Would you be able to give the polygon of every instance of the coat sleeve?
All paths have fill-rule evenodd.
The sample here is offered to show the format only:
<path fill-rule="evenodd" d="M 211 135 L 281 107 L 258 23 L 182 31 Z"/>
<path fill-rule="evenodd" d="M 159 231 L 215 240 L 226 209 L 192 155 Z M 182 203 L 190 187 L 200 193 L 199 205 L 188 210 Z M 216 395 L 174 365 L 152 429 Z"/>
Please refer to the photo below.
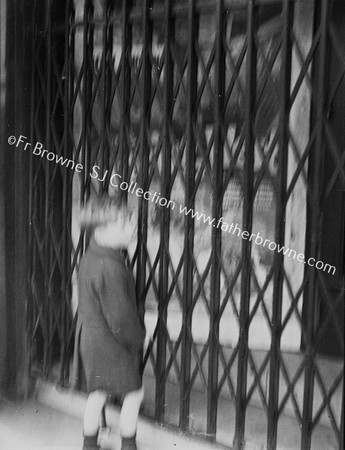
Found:
<path fill-rule="evenodd" d="M 133 353 L 138 351 L 142 348 L 145 336 L 145 328 L 139 316 L 136 304 L 135 290 L 133 278 L 126 267 L 118 264 L 115 270 L 106 269 L 98 280 L 101 282 L 99 297 L 102 311 L 106 321 L 112 333 L 118 342 Z"/>

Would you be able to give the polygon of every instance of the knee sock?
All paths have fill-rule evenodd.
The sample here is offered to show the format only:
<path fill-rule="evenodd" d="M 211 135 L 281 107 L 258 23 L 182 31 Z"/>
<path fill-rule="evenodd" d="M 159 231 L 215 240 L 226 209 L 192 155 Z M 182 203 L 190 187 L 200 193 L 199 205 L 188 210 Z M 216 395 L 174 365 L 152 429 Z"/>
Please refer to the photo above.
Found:
<path fill-rule="evenodd" d="M 122 443 L 121 450 L 137 450 L 136 441 L 136 436 L 131 436 L 133 437 L 122 437 Z"/>
<path fill-rule="evenodd" d="M 81 450 L 99 450 L 100 448 L 97 443 L 98 439 L 98 435 L 92 436 L 85 436 L 84 434 L 84 438 L 83 449 Z"/>

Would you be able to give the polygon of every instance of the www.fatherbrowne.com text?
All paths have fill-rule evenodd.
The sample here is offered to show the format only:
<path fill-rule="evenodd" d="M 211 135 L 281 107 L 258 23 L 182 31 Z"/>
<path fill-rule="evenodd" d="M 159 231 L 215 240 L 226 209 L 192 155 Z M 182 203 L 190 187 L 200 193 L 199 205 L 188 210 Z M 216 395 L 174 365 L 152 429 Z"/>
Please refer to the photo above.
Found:
<path fill-rule="evenodd" d="M 180 205 L 180 212 L 186 216 L 190 215 L 192 217 L 210 226 L 221 229 L 222 231 L 253 242 L 257 245 L 264 247 L 272 251 L 276 251 L 297 261 L 327 272 L 334 275 L 336 270 L 335 266 L 331 266 L 330 264 L 315 260 L 313 257 L 306 258 L 303 253 L 298 253 L 294 250 L 274 242 L 261 236 L 260 232 L 254 233 L 250 233 L 246 230 L 242 230 L 237 223 L 226 223 L 223 217 L 217 219 L 198 212 Z"/>

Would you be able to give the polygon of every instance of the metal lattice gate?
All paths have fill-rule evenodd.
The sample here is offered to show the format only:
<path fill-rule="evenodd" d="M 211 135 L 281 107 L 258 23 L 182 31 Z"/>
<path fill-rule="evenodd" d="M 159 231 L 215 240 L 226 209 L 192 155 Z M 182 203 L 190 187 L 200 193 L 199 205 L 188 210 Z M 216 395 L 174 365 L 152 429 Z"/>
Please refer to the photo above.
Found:
<path fill-rule="evenodd" d="M 85 241 L 78 228 L 78 209 L 84 201 L 99 191 L 122 196 L 137 204 L 139 212 L 138 244 L 132 255 L 140 307 L 155 340 L 145 358 L 145 381 L 149 387 L 145 413 L 193 433 L 239 448 L 256 437 L 251 417 L 253 408 L 261 408 L 260 423 L 266 436 L 261 445 L 270 449 L 284 447 L 284 422 L 293 420 L 300 449 L 307 450 L 318 440 L 318 425 L 326 426 L 334 449 L 342 449 L 342 398 L 344 339 L 342 318 L 344 278 L 344 250 L 327 241 L 328 226 L 337 240 L 343 239 L 345 168 L 344 140 L 339 119 L 345 87 L 344 9 L 340 2 L 272 0 L 164 1 L 50 1 L 34 2 L 32 22 L 33 40 L 31 144 L 40 143 L 32 153 L 30 173 L 30 248 L 28 326 L 32 372 L 67 386 L 73 339 L 78 263 Z M 328 346 L 325 336 L 332 330 L 333 341 Z"/>

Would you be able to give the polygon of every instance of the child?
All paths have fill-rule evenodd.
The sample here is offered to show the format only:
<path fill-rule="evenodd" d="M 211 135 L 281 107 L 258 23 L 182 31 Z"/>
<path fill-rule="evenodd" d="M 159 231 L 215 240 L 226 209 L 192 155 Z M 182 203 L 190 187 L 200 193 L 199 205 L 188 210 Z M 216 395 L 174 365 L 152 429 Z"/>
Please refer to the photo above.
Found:
<path fill-rule="evenodd" d="M 94 450 L 99 449 L 97 442 L 100 418 L 108 396 L 123 398 L 120 419 L 120 428 L 122 439 L 122 450 L 133 450 L 137 449 L 135 439 L 139 410 L 143 397 L 142 381 L 139 368 L 141 351 L 145 336 L 145 327 L 137 312 L 134 280 L 132 274 L 126 265 L 122 250 L 126 248 L 136 235 L 136 219 L 126 207 L 117 207 L 110 198 L 89 203 L 83 213 L 83 224 L 90 229 L 93 235 L 88 248 L 81 260 L 79 274 L 79 295 L 77 329 L 76 336 L 74 377 L 79 383 L 84 378 L 89 394 L 84 415 L 84 443 L 83 450 Z"/>

